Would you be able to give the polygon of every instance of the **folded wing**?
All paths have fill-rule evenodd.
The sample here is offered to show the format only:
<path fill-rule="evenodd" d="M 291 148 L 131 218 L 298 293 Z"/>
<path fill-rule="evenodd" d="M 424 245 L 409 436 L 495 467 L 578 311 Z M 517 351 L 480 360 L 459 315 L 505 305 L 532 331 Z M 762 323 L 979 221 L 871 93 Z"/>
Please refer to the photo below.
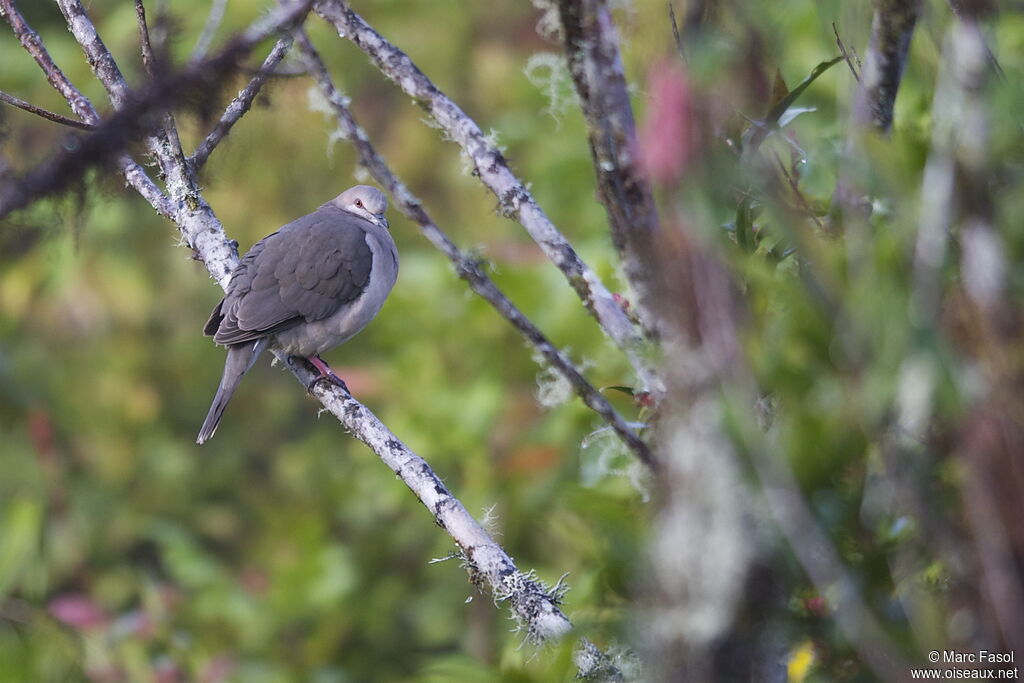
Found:
<path fill-rule="evenodd" d="M 369 283 L 373 255 L 367 243 L 361 219 L 333 206 L 325 206 L 256 243 L 244 257 L 234 272 L 225 297 L 214 310 L 203 332 L 220 344 L 227 345 L 253 341 L 287 329 L 300 323 L 325 319 L 360 296 Z"/>

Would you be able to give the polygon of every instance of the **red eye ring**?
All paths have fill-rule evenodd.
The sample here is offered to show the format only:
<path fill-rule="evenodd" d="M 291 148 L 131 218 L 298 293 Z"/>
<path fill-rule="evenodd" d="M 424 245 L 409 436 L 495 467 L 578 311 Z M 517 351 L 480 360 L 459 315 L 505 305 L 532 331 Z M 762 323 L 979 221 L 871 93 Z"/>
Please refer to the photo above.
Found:
<path fill-rule="evenodd" d="M 356 207 L 363 208 L 363 203 L 361 199 L 356 199 L 354 203 Z"/>

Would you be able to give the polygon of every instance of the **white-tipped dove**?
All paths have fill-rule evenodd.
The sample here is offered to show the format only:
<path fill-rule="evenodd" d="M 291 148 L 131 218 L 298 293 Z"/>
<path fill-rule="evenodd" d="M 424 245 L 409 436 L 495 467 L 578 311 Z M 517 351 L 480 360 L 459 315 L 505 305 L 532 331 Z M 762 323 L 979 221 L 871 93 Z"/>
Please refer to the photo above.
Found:
<path fill-rule="evenodd" d="M 223 376 L 196 443 L 202 444 L 213 436 L 227 404 L 245 374 L 272 340 L 287 354 L 305 358 L 320 372 L 314 382 L 325 379 L 345 386 L 318 355 L 345 342 L 362 330 L 378 312 L 397 279 L 398 255 L 384 216 L 388 200 L 378 188 L 360 185 L 347 190 L 312 213 L 291 222 L 255 244 L 241 260 L 233 273 L 225 296 L 213 310 L 203 332 L 228 349 Z"/>

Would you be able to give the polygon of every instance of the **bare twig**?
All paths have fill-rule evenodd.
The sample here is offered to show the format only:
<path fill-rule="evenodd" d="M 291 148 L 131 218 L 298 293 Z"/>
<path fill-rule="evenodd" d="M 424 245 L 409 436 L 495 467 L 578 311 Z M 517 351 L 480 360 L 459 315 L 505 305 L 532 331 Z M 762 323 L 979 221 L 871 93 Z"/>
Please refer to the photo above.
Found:
<path fill-rule="evenodd" d="M 63 125 L 82 130 L 91 130 L 96 126 L 69 118 L 39 107 L 0 90 L 0 101 L 41 117 Z"/>
<path fill-rule="evenodd" d="M 135 0 L 135 6 L 140 37 L 140 45 L 144 68 L 150 76 L 154 76 L 155 62 L 145 11 L 143 0 Z"/>
<path fill-rule="evenodd" d="M 162 170 L 170 186 L 179 170 L 188 173 L 188 165 L 184 164 L 176 129 L 165 114 L 162 125 L 154 119 L 154 114 L 160 114 L 179 100 L 207 93 L 233 72 L 238 59 L 269 32 L 288 29 L 299 17 L 293 10 L 281 15 L 282 25 L 271 24 L 269 28 L 254 28 L 229 44 L 224 51 L 201 63 L 191 64 L 182 72 L 151 81 L 139 93 L 132 93 L 102 41 L 96 33 L 78 0 L 61 0 L 62 9 L 67 12 L 70 26 L 80 34 L 98 76 L 103 80 L 117 111 L 91 134 L 79 139 L 73 149 L 61 149 L 19 181 L 7 183 L 0 198 L 0 215 L 5 215 L 38 197 L 63 189 L 88 167 L 105 163 L 135 139 L 144 137 L 151 152 L 160 162 Z M 186 178 L 181 182 L 197 191 L 194 179 Z M 160 125 L 164 128 L 160 135 L 151 134 Z"/>
<path fill-rule="evenodd" d="M 860 75 L 858 69 L 860 65 L 856 55 L 849 50 L 840 36 L 836 23 L 832 21 L 832 26 L 836 41 L 843 57 L 856 81 L 860 82 Z M 855 60 L 857 63 L 855 66 Z"/>
<path fill-rule="evenodd" d="M 587 124 L 588 136 L 598 188 L 598 195 L 607 212 L 613 242 L 619 254 L 626 277 L 638 296 L 634 304 L 641 323 L 650 334 L 659 336 L 658 319 L 651 311 L 656 284 L 651 281 L 650 263 L 654 237 L 658 227 L 658 215 L 650 185 L 640 171 L 636 157 L 636 129 L 619 48 L 618 36 L 607 4 L 601 0 L 560 0 L 559 7 L 568 64 Z"/>
<path fill-rule="evenodd" d="M 345 98 L 336 88 L 323 62 L 302 29 L 296 31 L 296 40 L 307 69 L 316 80 L 319 87 L 334 112 L 342 132 L 357 150 L 361 165 L 390 193 L 399 209 L 419 226 L 428 240 L 452 261 L 458 275 L 467 282 L 473 291 L 487 301 L 520 332 L 539 353 L 570 382 L 584 403 L 604 419 L 641 461 L 653 469 L 657 465 L 649 447 L 636 434 L 629 424 L 588 381 L 567 356 L 549 341 L 541 331 L 515 306 L 483 271 L 476 260 L 460 250 L 450 238 L 430 218 L 422 204 L 394 174 L 369 140 L 365 132 L 355 120 Z"/>
<path fill-rule="evenodd" d="M 198 185 L 187 164 L 180 162 L 180 145 L 174 144 L 176 129 L 172 135 L 148 136 L 145 141 L 150 152 L 159 161 L 171 198 L 169 215 L 178 224 L 193 250 L 205 255 L 204 263 L 222 286 L 228 281 L 237 257 L 234 247 L 218 236 L 219 222 L 199 191 Z M 84 9 L 77 0 L 58 0 L 72 33 L 83 48 L 97 78 L 107 91 L 116 109 L 125 106 L 129 92 L 127 84 Z M 235 63 L 236 57 L 252 49 L 254 45 L 270 35 L 287 30 L 301 21 L 308 11 L 310 2 L 306 0 L 270 14 L 252 25 L 228 44 L 218 56 L 203 63 L 217 65 L 204 70 L 209 73 L 219 73 Z M 204 68 L 193 65 L 183 73 L 197 73 Z"/>
<path fill-rule="evenodd" d="M 221 142 L 235 124 L 250 108 L 257 95 L 278 64 L 288 52 L 293 41 L 290 34 L 280 38 L 268 55 L 260 68 L 246 86 L 232 101 L 227 107 L 219 120 L 197 148 L 189 160 L 194 170 L 198 171 L 206 162 L 216 146 Z"/>
<path fill-rule="evenodd" d="M 777 153 L 774 156 L 777 163 L 796 199 L 807 216 L 813 220 L 819 229 L 824 229 L 824 224 L 817 214 L 813 210 L 810 206 L 799 186 L 799 181 L 786 167 Z"/>
<path fill-rule="evenodd" d="M 669 0 L 668 4 L 668 14 L 671 28 L 676 48 L 681 58 L 685 61 L 686 57 L 683 40 L 680 34 L 672 0 Z"/>
<path fill-rule="evenodd" d="M 10 26 L 26 51 L 31 55 L 42 69 L 51 85 L 65 97 L 74 113 L 87 123 L 96 124 L 99 120 L 99 115 L 85 96 L 67 80 L 63 73 L 56 65 L 45 48 L 39 36 L 27 23 L 18 11 L 13 0 L 0 0 L 0 13 Z"/>
<path fill-rule="evenodd" d="M 154 154 L 160 160 L 168 175 L 180 175 L 191 191 L 198 195 L 199 191 L 195 176 L 194 170 L 186 164 L 177 126 L 170 108 L 163 115 L 163 122 L 154 137 L 150 137 L 147 141 Z M 157 78 L 157 70 L 164 65 L 158 65 L 155 59 L 144 7 L 143 0 L 135 0 L 140 42 L 144 65 L 151 78 Z"/>
<path fill-rule="evenodd" d="M 43 71 L 48 81 L 66 100 L 74 113 L 86 123 L 95 126 L 100 122 L 100 116 L 91 103 L 66 77 L 52 59 L 38 35 L 27 23 L 15 7 L 13 0 L 0 0 L 0 15 L 6 20 L 25 49 L 34 59 Z M 140 165 L 126 155 L 120 155 L 117 160 L 117 164 L 127 182 L 149 202 L 160 215 L 170 217 L 173 212 L 171 202 L 149 177 Z"/>
<path fill-rule="evenodd" d="M 201 61 L 206 55 L 223 18 L 228 0 L 212 0 L 210 10 L 202 32 L 190 57 L 190 61 Z"/>
<path fill-rule="evenodd" d="M 80 0 L 56 0 L 68 23 L 68 27 L 85 52 L 96 76 L 106 90 L 114 107 L 120 109 L 127 105 L 130 89 L 127 82 L 103 41 L 98 35 Z M 301 22 L 310 9 L 313 0 L 302 0 L 277 11 L 256 22 L 245 31 L 236 37 L 215 57 L 196 64 L 190 64 L 183 72 L 197 79 L 205 73 L 214 78 L 229 70 L 234 70 L 237 60 L 268 36 L 284 31 Z"/>
<path fill-rule="evenodd" d="M 320 0 L 315 7 L 316 12 L 335 27 L 338 32 L 366 53 L 383 73 L 428 112 L 472 162 L 481 181 L 499 200 L 498 208 L 505 216 L 517 219 L 567 279 L 587 309 L 616 344 L 625 351 L 641 383 L 646 387 L 658 387 L 657 377 L 644 357 L 643 340 L 628 317 L 593 271 L 586 265 L 536 202 L 523 183 L 512 171 L 496 146 L 488 140 L 479 127 L 416 66 L 406 54 L 384 38 L 342 0 Z"/>

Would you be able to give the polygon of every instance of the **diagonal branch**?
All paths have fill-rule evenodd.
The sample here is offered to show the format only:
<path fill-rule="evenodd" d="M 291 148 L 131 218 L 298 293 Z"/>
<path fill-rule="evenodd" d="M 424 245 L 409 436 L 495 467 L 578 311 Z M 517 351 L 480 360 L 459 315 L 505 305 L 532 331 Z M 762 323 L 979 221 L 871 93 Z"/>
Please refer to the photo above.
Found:
<path fill-rule="evenodd" d="M 98 34 L 80 0 L 56 0 L 67 21 L 69 29 L 85 52 L 94 73 L 107 92 L 114 107 L 120 109 L 127 104 L 130 93 L 130 87 L 111 54 Z M 302 0 L 271 13 L 263 19 L 256 22 L 230 42 L 217 56 L 202 63 L 207 71 L 215 71 L 224 67 L 252 49 L 256 44 L 270 36 L 285 31 L 302 22 L 309 10 L 312 0 Z M 194 64 L 185 69 L 189 73 L 199 71 L 199 65 Z"/>
<path fill-rule="evenodd" d="M 69 118 L 34 105 L 28 102 L 0 90 L 0 101 L 28 112 L 57 123 L 74 128 L 82 130 L 91 130 L 96 126 Z"/>
<path fill-rule="evenodd" d="M 212 0 L 206 23 L 191 55 L 190 61 L 201 61 L 206 55 L 217 31 L 223 19 L 225 12 L 227 0 Z"/>
<path fill-rule="evenodd" d="M 277 43 L 268 55 L 259 69 L 243 90 L 242 89 L 226 108 L 220 119 L 190 157 L 191 166 L 196 172 L 205 164 L 213 150 L 226 136 L 234 125 L 250 108 L 257 95 L 278 64 L 284 57 L 290 48 L 293 40 L 291 35 L 285 35 Z"/>
<path fill-rule="evenodd" d="M 561 270 L 588 310 L 614 342 L 625 351 L 641 383 L 647 388 L 660 386 L 657 376 L 644 357 L 643 340 L 625 313 L 593 271 L 583 261 L 536 202 L 523 183 L 511 170 L 498 149 L 489 141 L 478 126 L 416 66 L 406 54 L 384 38 L 342 0 L 317 0 L 314 9 L 319 15 L 334 26 L 338 32 L 367 54 L 384 75 L 394 82 L 428 112 L 474 164 L 476 176 L 498 198 L 500 210 L 504 216 L 517 219 L 554 264 Z"/>
<path fill-rule="evenodd" d="M 412 451 L 364 406 L 337 386 L 320 383 L 313 390 L 313 395 L 336 417 L 344 428 L 372 449 L 390 469 L 395 472 L 433 515 L 436 522 L 452 537 L 469 569 L 471 581 L 478 586 L 487 585 L 496 600 L 508 603 L 516 618 L 535 641 L 559 638 L 571 629 L 572 625 L 559 607 L 565 587 L 546 588 L 530 574 L 520 571 L 509 556 L 472 517 L 458 499 L 451 494 L 426 462 Z M 216 216 L 201 195 L 184 159 L 156 141 L 151 151 L 160 157 L 168 172 L 168 190 L 177 207 L 172 217 L 183 236 L 220 286 L 225 288 L 239 259 Z M 112 95 L 121 89 L 115 75 L 120 73 L 83 10 L 69 17 L 73 32 L 85 49 L 97 76 Z M 305 388 L 314 380 L 314 374 L 302 364 L 272 349 Z M 298 22 L 297 15 L 285 13 L 270 23 L 267 33 L 288 29 Z M 82 8 L 75 0 L 59 0 L 62 6 Z M 256 34 L 252 28 L 244 35 L 254 38 Z"/>
<path fill-rule="evenodd" d="M 648 333 L 658 334 L 658 318 L 653 314 L 655 285 L 649 276 L 654 236 L 658 229 L 658 215 L 650 185 L 641 173 L 635 154 L 637 137 L 634 119 L 619 48 L 619 41 L 609 8 L 604 0 L 560 0 L 559 6 L 568 65 L 587 125 L 588 137 L 598 184 L 598 195 L 607 212 L 613 243 L 618 251 L 627 279 L 638 295 L 636 307 L 640 321 Z"/>
<path fill-rule="evenodd" d="M 34 59 L 43 71 L 48 81 L 66 100 L 74 113 L 86 123 L 95 126 L 100 122 L 100 116 L 92 104 L 66 77 L 52 59 L 38 35 L 28 24 L 17 10 L 13 0 L 0 0 L 0 14 L 9 24 L 24 48 Z M 165 217 L 171 217 L 173 210 L 169 199 L 148 176 L 141 166 L 125 153 L 117 158 L 117 165 L 127 182 L 149 202 L 159 214 Z"/>
<path fill-rule="evenodd" d="M 183 160 L 175 129 L 172 123 L 162 137 L 148 136 L 145 142 L 150 152 L 159 162 L 174 206 L 172 216 L 193 250 L 204 255 L 204 261 L 213 276 L 222 286 L 227 283 L 237 259 L 236 250 L 223 238 L 219 222 L 201 194 L 194 175 Z M 129 90 L 127 83 L 81 4 L 78 0 L 57 0 L 68 23 L 69 29 L 82 47 L 97 78 L 106 90 L 116 109 L 126 106 Z M 254 24 L 228 44 L 217 56 L 203 64 L 214 62 L 224 67 L 235 62 L 237 57 L 249 51 L 259 42 L 269 36 L 290 29 L 302 21 L 308 12 L 310 1 L 306 0 L 272 13 Z M 193 65 L 185 70 L 199 70 L 201 66 Z"/>
<path fill-rule="evenodd" d="M 73 149 L 62 149 L 21 178 L 6 184 L 0 193 L 0 215 L 5 215 L 44 195 L 61 190 L 81 175 L 88 167 L 106 162 L 136 139 L 143 137 L 150 151 L 159 161 L 171 195 L 178 200 L 170 186 L 176 182 L 197 194 L 197 186 L 183 160 L 176 128 L 169 114 L 161 114 L 179 101 L 207 93 L 234 72 L 238 59 L 271 31 L 288 30 L 297 16 L 292 9 L 280 17 L 285 23 L 279 27 L 273 21 L 269 27 L 255 27 L 230 43 L 222 52 L 203 62 L 189 65 L 181 72 L 151 81 L 139 91 L 131 91 L 77 0 L 62 0 L 62 8 L 68 11 L 69 23 L 87 42 L 90 61 L 104 80 L 117 111 L 87 136 L 78 138 Z M 155 127 L 160 131 L 155 135 L 151 132 Z M 141 32 L 145 44 L 146 30 Z M 141 27 L 146 27 L 140 14 Z"/>
<path fill-rule="evenodd" d="M 398 208 L 418 225 L 428 240 L 452 262 L 459 277 L 465 280 L 473 291 L 487 301 L 520 332 L 537 351 L 570 382 L 584 403 L 604 419 L 641 461 L 653 469 L 656 465 L 651 449 L 636 434 L 629 424 L 587 380 L 580 371 L 505 295 L 483 271 L 476 260 L 460 250 L 444 231 L 437 226 L 427 213 L 422 204 L 394 174 L 369 140 L 367 134 L 355 120 L 345 98 L 336 88 L 322 60 L 304 32 L 300 28 L 296 33 L 296 39 L 304 62 L 335 114 L 341 131 L 357 150 L 360 163 L 393 198 Z"/>

